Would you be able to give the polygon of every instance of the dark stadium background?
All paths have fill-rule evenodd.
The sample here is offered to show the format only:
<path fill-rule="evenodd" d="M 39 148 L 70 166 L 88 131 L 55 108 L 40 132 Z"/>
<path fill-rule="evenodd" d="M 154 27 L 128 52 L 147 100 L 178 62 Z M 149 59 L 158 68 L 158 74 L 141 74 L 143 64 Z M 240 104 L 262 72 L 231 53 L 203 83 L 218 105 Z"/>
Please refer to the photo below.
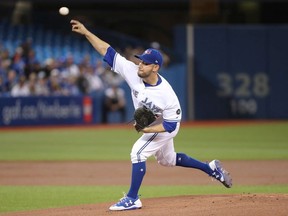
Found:
<path fill-rule="evenodd" d="M 27 17 L 22 19 L 22 22 L 40 22 L 50 27 L 56 28 L 60 27 L 66 29 L 63 25 L 63 17 L 58 15 L 58 9 L 62 6 L 66 6 L 70 8 L 70 17 L 78 16 L 94 24 L 98 27 L 105 28 L 137 37 L 150 41 L 157 40 L 170 48 L 173 44 L 173 38 L 172 30 L 174 26 L 185 23 L 202 24 L 284 24 L 288 22 L 288 15 L 287 11 L 288 5 L 288 1 L 284 0 L 80 0 L 65 0 L 34 0 L 28 1 L 24 0 L 22 1 L 31 3 L 31 10 Z M 7 18 L 11 18 L 17 2 L 22 2 L 15 0 L 2 0 L 0 3 L 0 19 Z M 42 18 L 49 13 L 49 19 Z"/>
<path fill-rule="evenodd" d="M 89 43 L 78 35 L 72 33 L 69 21 L 73 19 L 79 19 L 91 30 L 117 48 L 123 49 L 131 45 L 136 47 L 140 45 L 147 48 L 153 42 L 159 43 L 161 48 L 170 58 L 169 67 L 163 68 L 165 76 L 170 81 L 179 97 L 183 112 L 183 120 L 246 119 L 277 119 L 287 118 L 288 109 L 287 86 L 286 82 L 288 67 L 285 59 L 287 55 L 288 15 L 287 11 L 288 1 L 284 0 L 120 0 L 61 0 L 36 0 L 32 1 L 1 0 L 0 5 L 0 42 L 5 43 L 8 38 L 10 49 L 14 51 L 19 29 L 28 25 L 33 25 L 45 32 L 50 31 L 50 39 L 56 36 L 56 32 L 73 39 L 81 40 L 82 45 L 92 53 L 96 55 Z M 228 78 L 233 80 L 233 92 L 226 97 L 220 97 L 216 95 L 221 85 L 218 73 L 228 73 Z M 82 119 L 62 121 L 51 119 L 44 123 L 40 118 L 29 123 L 20 118 L 18 122 L 10 123 L 15 125 L 36 124 L 61 124 L 81 123 Z M 263 99 L 252 94 L 256 87 L 253 82 L 259 80 L 263 83 L 263 76 L 269 79 L 267 84 L 270 91 Z M 13 98 L 5 98 L 0 96 L 0 125 L 3 125 L 4 111 L 17 106 Z M 194 28 L 196 61 L 185 54 L 189 52 L 187 43 L 189 26 Z M 246 89 L 251 96 L 238 97 L 235 93 L 244 86 L 243 78 L 248 79 L 250 85 Z M 99 101 L 97 98 L 93 112 L 93 123 L 99 123 L 100 113 Z M 123 86 L 127 92 L 128 108 L 127 122 L 131 119 L 133 111 L 127 86 Z M 61 6 L 67 6 L 70 10 L 69 16 L 61 16 L 58 11 Z M 220 28 L 222 32 L 228 31 L 232 33 L 227 40 L 223 40 L 217 33 Z M 23 107 L 38 102 L 21 99 Z M 8 24 L 12 30 L 15 25 L 17 29 L 11 36 L 6 31 Z M 195 73 L 195 84 L 191 79 L 192 69 Z M 218 53 L 211 52 L 210 47 L 217 47 Z M 81 58 L 82 53 L 71 52 Z M 211 31 L 211 36 L 206 34 L 213 28 L 218 31 Z M 55 104 L 55 98 L 46 103 Z M 44 57 L 38 53 L 38 57 L 47 58 L 47 52 Z M 218 57 L 224 59 L 222 66 Z M 252 53 L 247 44 L 251 44 Z M 226 52 L 221 53 L 222 47 Z M 236 33 L 241 29 L 241 34 Z M 70 104 L 69 100 L 64 105 Z M 242 32 L 245 37 L 241 38 Z M 78 103 L 79 99 L 73 102 Z M 233 38 L 233 43 L 229 45 Z M 260 82 L 260 92 L 262 87 Z"/>

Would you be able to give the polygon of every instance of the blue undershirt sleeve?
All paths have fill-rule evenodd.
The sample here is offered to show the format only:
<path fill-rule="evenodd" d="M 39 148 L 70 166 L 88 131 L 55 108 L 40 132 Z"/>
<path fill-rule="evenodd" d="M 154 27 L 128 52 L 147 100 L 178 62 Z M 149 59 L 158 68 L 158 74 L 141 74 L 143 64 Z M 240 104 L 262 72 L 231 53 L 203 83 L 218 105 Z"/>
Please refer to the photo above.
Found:
<path fill-rule="evenodd" d="M 113 67 L 114 60 L 116 53 L 116 52 L 111 46 L 109 47 L 108 47 L 107 51 L 103 59 L 104 61 L 108 63 L 110 67 Z"/>
<path fill-rule="evenodd" d="M 172 132 L 176 129 L 177 123 L 178 122 L 171 122 L 163 121 L 163 126 L 167 132 L 171 133 Z"/>

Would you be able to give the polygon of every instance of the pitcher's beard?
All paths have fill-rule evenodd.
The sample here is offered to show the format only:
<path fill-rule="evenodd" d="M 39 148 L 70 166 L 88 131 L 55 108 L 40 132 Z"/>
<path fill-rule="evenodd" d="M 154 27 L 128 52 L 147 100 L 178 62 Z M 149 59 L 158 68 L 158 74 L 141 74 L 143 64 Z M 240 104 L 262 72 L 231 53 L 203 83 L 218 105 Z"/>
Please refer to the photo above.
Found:
<path fill-rule="evenodd" d="M 145 73 L 147 74 L 143 73 L 142 73 L 138 71 L 138 73 L 137 73 L 140 78 L 146 78 L 150 76 L 150 74 Z"/>

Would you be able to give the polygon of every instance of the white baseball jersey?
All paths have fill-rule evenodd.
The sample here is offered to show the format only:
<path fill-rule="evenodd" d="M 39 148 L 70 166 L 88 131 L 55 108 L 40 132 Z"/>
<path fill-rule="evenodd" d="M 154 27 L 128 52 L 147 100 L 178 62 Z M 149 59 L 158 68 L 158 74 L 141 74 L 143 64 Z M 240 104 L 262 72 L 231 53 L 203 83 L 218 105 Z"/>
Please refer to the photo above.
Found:
<path fill-rule="evenodd" d="M 138 65 L 135 65 L 133 62 L 129 61 L 117 53 L 114 59 L 113 70 L 121 75 L 126 81 L 131 89 L 131 92 L 133 103 L 136 110 L 139 107 L 145 106 L 151 110 L 158 116 L 157 120 L 155 124 L 160 122 L 164 120 L 168 122 L 180 122 L 182 116 L 180 104 L 178 99 L 174 91 L 171 86 L 166 80 L 166 79 L 159 74 L 159 80 L 158 85 L 152 86 L 148 86 L 144 84 L 142 79 L 137 75 L 138 69 Z"/>

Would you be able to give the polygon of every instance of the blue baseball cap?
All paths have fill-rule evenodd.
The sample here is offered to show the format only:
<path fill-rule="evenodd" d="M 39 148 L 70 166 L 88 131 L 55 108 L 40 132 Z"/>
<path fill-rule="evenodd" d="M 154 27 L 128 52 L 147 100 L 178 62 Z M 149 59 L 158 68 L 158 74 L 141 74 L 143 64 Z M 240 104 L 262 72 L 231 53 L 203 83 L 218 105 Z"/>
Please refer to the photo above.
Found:
<path fill-rule="evenodd" d="M 163 60 L 162 55 L 158 50 L 151 48 L 148 49 L 143 52 L 143 54 L 139 55 L 135 55 L 136 58 L 138 58 L 144 62 L 150 64 L 156 64 L 160 66 L 161 68 Z"/>

